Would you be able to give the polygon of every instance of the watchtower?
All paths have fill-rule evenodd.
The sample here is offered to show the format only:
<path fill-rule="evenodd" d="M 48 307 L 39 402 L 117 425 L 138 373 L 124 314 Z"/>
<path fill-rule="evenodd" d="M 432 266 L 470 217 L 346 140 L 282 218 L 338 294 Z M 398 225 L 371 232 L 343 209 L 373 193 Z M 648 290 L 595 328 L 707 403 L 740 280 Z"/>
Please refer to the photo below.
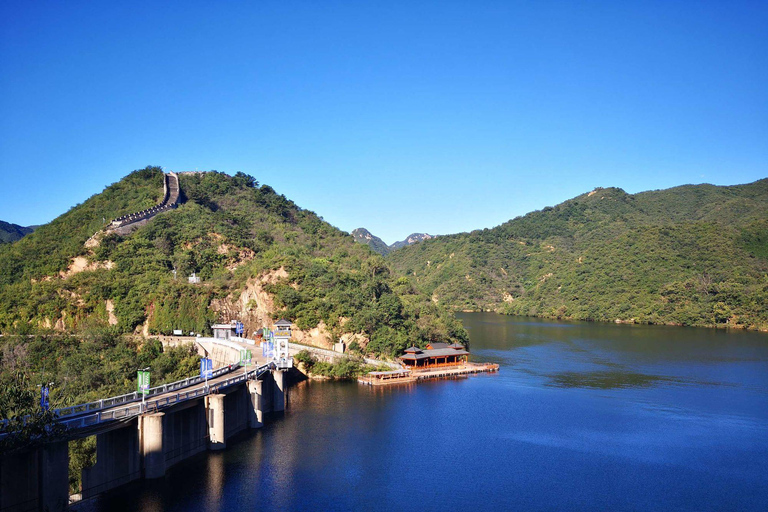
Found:
<path fill-rule="evenodd" d="M 274 326 L 273 337 L 275 345 L 275 362 L 279 369 L 285 369 L 293 367 L 293 361 L 289 353 L 289 341 L 291 337 L 291 329 L 292 323 L 285 319 L 279 319 Z"/>

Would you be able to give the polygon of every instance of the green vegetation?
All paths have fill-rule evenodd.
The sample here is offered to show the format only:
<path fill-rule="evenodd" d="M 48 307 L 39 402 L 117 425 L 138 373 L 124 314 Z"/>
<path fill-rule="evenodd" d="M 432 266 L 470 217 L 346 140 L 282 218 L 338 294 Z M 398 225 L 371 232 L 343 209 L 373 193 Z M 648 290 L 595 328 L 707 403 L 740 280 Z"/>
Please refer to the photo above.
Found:
<path fill-rule="evenodd" d="M 0 244 L 13 242 L 20 239 L 26 235 L 34 231 L 36 226 L 25 227 L 1 221 L 0 222 Z"/>
<path fill-rule="evenodd" d="M 360 353 L 397 355 L 408 345 L 456 339 L 466 344 L 467 334 L 451 314 L 417 292 L 408 281 L 394 277 L 384 260 L 311 212 L 301 209 L 267 185 L 259 185 L 254 178 L 240 173 L 233 177 L 216 172 L 180 176 L 183 203 L 176 209 L 162 213 L 126 237 L 113 234 L 97 237 L 98 243 L 86 242 L 113 218 L 154 206 L 162 195 L 162 169 L 149 167 L 135 172 L 18 241 L 0 246 L 0 339 L 0 417 L 12 419 L 1 450 L 13 449 L 57 432 L 49 429 L 53 418 L 39 409 L 39 383 L 53 382 L 50 395 L 52 409 L 136 390 L 136 369 L 150 366 L 153 385 L 196 375 L 199 358 L 190 347 L 163 350 L 159 340 L 142 338 L 135 333 L 170 334 L 173 329 L 209 333 L 209 325 L 229 312 L 247 286 L 257 284 L 274 302 L 271 318 L 287 317 L 301 330 L 323 326 L 334 340 L 346 333 L 356 334 L 355 350 Z M 78 490 L 80 469 L 93 463 L 93 441 L 71 443 L 71 489 Z M 314 371 L 345 379 L 363 370 L 360 357 L 331 367 L 317 362 Z M 234 311 L 237 316 L 249 318 L 251 303 Z M 188 284 L 186 276 L 194 272 L 204 280 L 199 284 Z M 32 417 L 26 426 L 21 425 L 23 416 Z"/>
<path fill-rule="evenodd" d="M 51 382 L 49 400 L 53 409 L 136 391 L 136 369 L 150 367 L 153 386 L 182 379 L 196 374 L 199 367 L 199 357 L 192 346 L 164 349 L 158 340 L 150 339 L 140 345 L 131 337 L 119 337 L 109 332 L 93 329 L 76 336 L 5 336 L 0 339 L 0 390 L 0 417 L 11 420 L 7 431 L 15 434 L 2 439 L 0 452 L 52 436 L 59 435 L 59 430 L 45 430 L 53 419 L 52 413 L 42 411 L 39 404 L 39 385 Z M 33 420 L 24 426 L 24 416 L 31 416 Z"/>
<path fill-rule="evenodd" d="M 496 310 L 504 313 L 569 319 L 768 329 L 768 178 L 745 186 L 719 187 L 709 185 L 689 186 L 630 195 L 619 189 L 602 189 L 512 220 L 497 227 L 425 241 L 389 254 L 388 263 L 414 286 L 442 304 L 461 310 Z"/>
<path fill-rule="evenodd" d="M 160 168 L 147 168 L 134 173 L 16 243 L 0 248 L 0 331 L 22 334 L 56 326 L 75 333 L 91 327 L 109 330 L 114 334 L 131 332 L 144 325 L 150 333 L 170 334 L 173 328 L 204 333 L 220 315 L 213 306 L 237 298 L 249 280 L 281 269 L 282 275 L 264 286 L 273 296 L 278 310 L 273 314 L 291 319 L 301 329 L 315 328 L 322 321 L 334 338 L 346 333 L 364 333 L 370 340 L 366 352 L 395 354 L 412 343 L 456 339 L 466 342 L 466 332 L 448 312 L 426 300 L 408 284 L 394 278 L 384 260 L 311 212 L 301 209 L 271 188 L 242 173 L 232 177 L 216 172 L 181 176 L 181 187 L 187 201 L 177 209 L 161 214 L 126 238 L 110 233 L 91 251 L 83 243 L 108 219 L 155 204 L 163 188 Z M 75 256 L 86 257 L 91 266 L 79 273 L 61 279 Z M 200 286 L 187 283 L 185 277 L 193 271 L 204 280 Z M 110 323 L 110 306 L 116 319 Z"/>
<path fill-rule="evenodd" d="M 340 380 L 351 380 L 372 371 L 389 370 L 392 368 L 386 367 L 379 367 L 365 363 L 362 357 L 358 356 L 347 357 L 333 363 L 318 361 L 311 353 L 306 350 L 302 350 L 294 356 L 294 360 L 302 365 L 304 369 L 308 374 L 328 377 Z"/>

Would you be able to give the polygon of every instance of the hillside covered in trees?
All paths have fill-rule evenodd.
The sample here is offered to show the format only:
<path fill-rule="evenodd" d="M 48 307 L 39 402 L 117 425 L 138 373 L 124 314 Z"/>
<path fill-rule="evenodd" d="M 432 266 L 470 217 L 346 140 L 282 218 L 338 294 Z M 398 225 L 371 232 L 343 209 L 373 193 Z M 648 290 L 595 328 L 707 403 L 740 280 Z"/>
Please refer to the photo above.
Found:
<path fill-rule="evenodd" d="M 768 178 L 753 183 L 735 186 L 692 185 L 631 195 L 618 188 L 597 189 L 557 205 L 516 218 L 494 228 L 441 237 L 406 247 L 387 256 L 393 268 L 439 304 L 462 310 L 495 310 L 503 313 L 569 319 L 768 329 Z"/>
<path fill-rule="evenodd" d="M 0 221 L 0 244 L 13 242 L 22 238 L 35 230 L 35 226 L 26 227 L 2 221 Z"/>
<path fill-rule="evenodd" d="M 239 317 L 253 330 L 278 317 L 290 318 L 309 340 L 333 342 L 346 335 L 353 348 L 371 354 L 396 354 L 409 345 L 420 342 L 457 339 L 466 343 L 466 333 L 452 315 L 415 290 L 408 279 L 394 277 L 385 261 L 349 236 L 242 172 L 233 177 L 217 172 L 181 174 L 180 181 L 184 201 L 177 209 L 162 213 L 127 237 L 111 234 L 88 241 L 110 219 L 156 205 L 162 197 L 162 169 L 152 166 L 132 173 L 16 243 L 0 246 L 0 333 L 77 332 L 97 328 L 115 335 L 124 333 L 169 334 L 175 329 L 205 333 L 212 322 Z M 186 277 L 194 271 L 203 281 L 190 285 Z"/>

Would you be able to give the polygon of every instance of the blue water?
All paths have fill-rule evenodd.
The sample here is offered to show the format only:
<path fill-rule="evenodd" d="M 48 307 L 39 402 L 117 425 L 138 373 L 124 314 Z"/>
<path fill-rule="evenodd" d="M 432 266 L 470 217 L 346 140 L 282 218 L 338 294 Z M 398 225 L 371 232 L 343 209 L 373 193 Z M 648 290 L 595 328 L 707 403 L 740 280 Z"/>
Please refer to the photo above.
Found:
<path fill-rule="evenodd" d="M 292 510 L 675 510 L 768 510 L 768 334 L 696 329 L 541 321 L 486 314 L 462 314 L 461 318 L 471 334 L 473 359 L 500 363 L 500 373 L 375 390 L 350 383 L 305 382 L 290 390 L 288 410 L 261 430 L 244 436 L 222 453 L 206 453 L 171 469 L 161 482 L 137 484 L 105 496 L 98 507 L 103 510 L 199 511 Z"/>

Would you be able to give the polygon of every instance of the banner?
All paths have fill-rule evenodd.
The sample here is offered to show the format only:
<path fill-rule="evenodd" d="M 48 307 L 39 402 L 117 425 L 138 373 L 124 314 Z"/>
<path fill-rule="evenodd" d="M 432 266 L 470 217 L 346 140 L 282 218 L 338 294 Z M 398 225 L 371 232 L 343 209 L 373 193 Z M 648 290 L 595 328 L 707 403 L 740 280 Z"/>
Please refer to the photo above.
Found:
<path fill-rule="evenodd" d="M 138 373 L 138 380 L 137 389 L 138 393 L 143 394 L 148 394 L 150 386 L 150 375 L 149 371 L 145 371 L 139 370 Z"/>
<path fill-rule="evenodd" d="M 274 342 L 271 340 L 267 341 L 265 340 L 262 344 L 262 353 L 263 357 L 270 358 L 274 358 Z"/>
<path fill-rule="evenodd" d="M 211 378 L 213 369 L 212 360 L 208 358 L 202 358 L 200 361 L 200 378 Z"/>
<path fill-rule="evenodd" d="M 48 386 L 42 386 L 41 388 L 41 392 L 40 405 L 42 409 L 47 411 L 49 408 L 49 390 Z"/>

